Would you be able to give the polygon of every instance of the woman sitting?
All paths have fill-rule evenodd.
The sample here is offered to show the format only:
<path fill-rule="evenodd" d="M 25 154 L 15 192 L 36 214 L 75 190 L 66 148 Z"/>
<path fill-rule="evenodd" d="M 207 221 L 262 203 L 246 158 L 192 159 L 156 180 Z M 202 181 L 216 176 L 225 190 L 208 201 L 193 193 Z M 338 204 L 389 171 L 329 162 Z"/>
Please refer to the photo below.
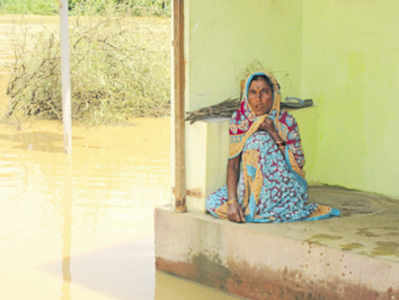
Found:
<path fill-rule="evenodd" d="M 303 176 L 304 156 L 297 124 L 293 116 L 286 112 L 280 112 L 280 91 L 278 82 L 272 75 L 262 72 L 253 74 L 248 77 L 240 108 L 233 114 L 230 125 L 230 154 L 227 170 L 227 184 L 208 197 L 206 203 L 208 212 L 214 216 L 236 222 L 289 222 L 303 220 L 315 220 L 339 215 L 339 210 L 312 203 L 307 203 L 308 199 L 307 183 Z"/>

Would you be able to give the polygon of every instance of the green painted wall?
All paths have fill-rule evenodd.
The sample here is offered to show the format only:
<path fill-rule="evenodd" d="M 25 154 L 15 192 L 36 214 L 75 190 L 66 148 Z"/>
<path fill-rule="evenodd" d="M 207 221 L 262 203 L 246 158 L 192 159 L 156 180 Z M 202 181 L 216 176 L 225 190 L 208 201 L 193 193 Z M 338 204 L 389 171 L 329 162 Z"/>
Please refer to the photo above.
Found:
<path fill-rule="evenodd" d="M 399 146 L 397 131 L 399 127 L 399 19 L 397 13 L 399 9 L 399 2 L 395 0 L 376 1 L 372 0 L 353 0 L 349 1 L 327 0 L 303 0 L 302 30 L 302 96 L 315 99 L 316 107 L 296 114 L 301 126 L 307 160 L 307 173 L 309 182 L 319 182 L 380 193 L 399 198 L 399 158 L 397 150 Z"/>
<path fill-rule="evenodd" d="M 311 183 L 324 183 L 380 193 L 399 198 L 399 186 L 396 182 L 399 177 L 399 156 L 396 150 L 399 145 L 396 132 L 399 127 L 399 40 L 398 36 L 399 28 L 399 2 L 395 0 L 376 1 L 370 0 L 186 0 L 187 111 L 210 105 L 239 94 L 239 82 L 246 67 L 255 59 L 274 72 L 283 86 L 283 94 L 314 98 L 315 108 L 294 112 L 300 125 L 307 161 L 306 167 L 307 177 Z"/>
<path fill-rule="evenodd" d="M 300 83 L 297 79 L 300 73 L 301 43 L 301 0 L 283 0 L 274 1 L 258 0 L 186 0 L 186 27 L 187 85 L 187 110 L 191 110 L 217 103 L 229 97 L 239 95 L 239 81 L 243 79 L 246 67 L 256 59 L 269 69 L 275 71 L 282 77 L 288 92 L 297 93 L 300 88 Z"/>

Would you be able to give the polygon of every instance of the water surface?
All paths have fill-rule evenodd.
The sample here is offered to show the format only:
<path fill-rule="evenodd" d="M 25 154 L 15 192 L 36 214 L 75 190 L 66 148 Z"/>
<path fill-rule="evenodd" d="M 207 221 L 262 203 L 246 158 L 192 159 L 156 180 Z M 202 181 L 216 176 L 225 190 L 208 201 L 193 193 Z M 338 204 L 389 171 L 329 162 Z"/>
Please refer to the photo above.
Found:
<path fill-rule="evenodd" d="M 169 150 L 169 118 L 155 119 L 138 119 L 129 126 L 89 128 L 77 125 L 73 127 L 73 155 L 69 160 L 63 151 L 62 125 L 55 121 L 32 121 L 17 125 L 0 124 L 0 192 L 2 199 L 2 208 L 0 212 L 0 263 L 2 267 L 0 274 L 1 295 L 6 299 L 76 300 L 125 299 L 193 299 L 228 299 L 232 298 L 222 293 L 163 273 L 156 274 L 154 264 L 153 210 L 155 206 L 170 203 Z"/>

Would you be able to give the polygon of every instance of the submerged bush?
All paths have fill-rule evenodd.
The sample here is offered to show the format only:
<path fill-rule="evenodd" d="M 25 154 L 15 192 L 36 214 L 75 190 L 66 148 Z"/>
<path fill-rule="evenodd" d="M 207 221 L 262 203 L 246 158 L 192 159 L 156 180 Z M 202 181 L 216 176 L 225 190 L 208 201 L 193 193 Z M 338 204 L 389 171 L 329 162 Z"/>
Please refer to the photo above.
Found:
<path fill-rule="evenodd" d="M 170 61 L 169 22 L 165 20 L 145 20 L 134 18 L 108 17 L 86 17 L 73 19 L 70 33 L 71 53 L 72 119 L 87 121 L 97 124 L 122 121 L 130 117 L 147 116 L 161 116 L 169 113 L 170 97 Z M 11 98 L 6 116 L 17 114 L 32 115 L 47 119 L 62 119 L 60 52 L 58 33 L 43 31 L 18 44 L 15 52 L 16 58 L 7 92 Z"/>

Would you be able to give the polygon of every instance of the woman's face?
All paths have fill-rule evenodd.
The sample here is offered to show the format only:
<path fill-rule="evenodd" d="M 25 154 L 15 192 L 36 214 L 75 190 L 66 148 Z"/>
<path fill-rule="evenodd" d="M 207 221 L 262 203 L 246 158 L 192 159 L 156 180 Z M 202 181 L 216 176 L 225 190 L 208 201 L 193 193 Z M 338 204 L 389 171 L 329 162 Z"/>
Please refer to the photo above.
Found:
<path fill-rule="evenodd" d="M 273 105 L 273 95 L 271 87 L 267 84 L 265 80 L 261 79 L 257 79 L 259 80 L 252 81 L 249 88 L 248 93 L 248 100 L 251 108 L 256 116 L 260 116 L 270 112 Z"/>

